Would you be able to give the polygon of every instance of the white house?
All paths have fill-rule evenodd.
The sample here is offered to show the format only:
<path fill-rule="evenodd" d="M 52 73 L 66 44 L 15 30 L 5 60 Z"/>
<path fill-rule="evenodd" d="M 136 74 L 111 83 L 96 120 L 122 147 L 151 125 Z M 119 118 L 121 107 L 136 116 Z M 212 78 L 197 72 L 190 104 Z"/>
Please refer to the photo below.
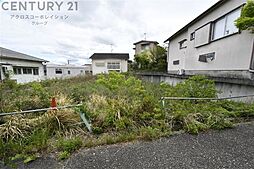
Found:
<path fill-rule="evenodd" d="M 47 63 L 46 68 L 47 79 L 60 78 L 67 78 L 71 77 L 80 76 L 84 75 L 89 74 L 91 73 L 91 69 L 90 66 L 79 66 L 67 64 L 68 65 L 60 65 L 52 64 L 48 64 Z"/>
<path fill-rule="evenodd" d="M 92 71 L 93 75 L 95 75 L 101 73 L 108 73 L 109 71 L 126 72 L 127 72 L 128 68 L 128 64 L 129 54 L 127 53 L 95 53 L 89 58 L 92 59 Z"/>
<path fill-rule="evenodd" d="M 254 35 L 247 31 L 240 31 L 234 24 L 235 20 L 240 17 L 241 10 L 248 0 L 220 0 L 215 4 L 189 23 L 166 40 L 168 44 L 168 72 L 172 74 L 185 74 L 189 75 L 198 74 L 204 74 L 217 77 L 248 78 L 249 79 L 253 77 L 254 67 Z"/>
<path fill-rule="evenodd" d="M 0 47 L 0 81 L 4 80 L 7 73 L 10 73 L 10 78 L 14 80 L 18 83 L 25 83 L 33 81 L 39 81 L 45 79 L 44 72 L 44 68 L 43 63 L 47 62 L 46 60 L 38 58 L 28 55 L 14 51 L 4 48 Z"/>

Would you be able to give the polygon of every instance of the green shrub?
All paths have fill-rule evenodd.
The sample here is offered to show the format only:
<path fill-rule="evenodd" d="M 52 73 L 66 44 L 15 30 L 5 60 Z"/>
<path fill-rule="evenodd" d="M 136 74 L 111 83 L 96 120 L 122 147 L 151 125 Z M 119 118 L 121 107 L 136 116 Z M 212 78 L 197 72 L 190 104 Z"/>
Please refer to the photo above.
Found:
<path fill-rule="evenodd" d="M 217 92 L 216 90 L 214 81 L 208 79 L 204 76 L 199 75 L 197 76 L 193 76 L 181 83 L 177 84 L 173 90 L 170 91 L 173 93 L 168 93 L 172 96 L 181 97 L 186 97 L 205 98 L 213 98 L 217 97 Z"/>
<path fill-rule="evenodd" d="M 62 80 L 57 79 L 49 80 L 10 87 L 0 84 L 0 88 L 2 95 L 0 102 L 0 109 L 7 112 L 12 111 L 48 107 L 52 96 L 56 97 L 58 105 L 68 105 L 83 102 L 83 106 L 76 109 L 66 109 L 26 115 L 22 116 L 12 116 L 1 118 L 0 125 L 0 159 L 8 160 L 11 157 L 21 156 L 29 161 L 34 159 L 29 156 L 39 152 L 49 151 L 49 141 L 56 139 L 56 136 L 65 137 L 74 139 L 60 139 L 57 144 L 53 144 L 52 150 L 56 146 L 60 152 L 59 159 L 67 159 L 71 153 L 80 148 L 83 144 L 80 138 L 75 137 L 82 135 L 88 137 L 84 142 L 84 147 L 91 147 L 99 145 L 111 144 L 133 140 L 139 138 L 150 140 L 169 135 L 172 131 L 184 130 L 187 132 L 195 134 L 208 129 L 220 129 L 232 127 L 232 123 L 237 121 L 234 119 L 241 118 L 248 119 L 254 117 L 254 104 L 237 103 L 232 101 L 193 101 L 187 101 L 173 100 L 165 102 L 165 107 L 161 106 L 160 97 L 198 97 L 213 98 L 218 96 L 215 87 L 214 82 L 203 76 L 193 76 L 184 82 L 177 85 L 175 87 L 165 83 L 157 84 L 143 82 L 130 74 L 121 74 L 113 72 L 108 75 L 100 75 L 96 77 L 81 77 Z M 78 125 L 81 121 L 77 110 L 85 113 L 87 119 L 91 121 L 92 125 L 93 134 L 89 134 Z"/>
<path fill-rule="evenodd" d="M 119 131 L 130 131 L 137 130 L 141 127 L 145 125 L 157 126 L 156 120 L 165 120 L 165 115 L 161 108 L 161 106 L 156 97 L 154 97 L 155 93 L 151 93 L 146 91 L 144 86 L 141 81 L 132 76 L 120 74 L 113 72 L 108 75 L 99 75 L 96 81 L 96 88 L 100 87 L 97 92 L 91 95 L 84 108 L 84 112 L 87 112 L 89 117 L 90 117 L 94 128 L 97 129 L 101 129 L 100 132 Z M 103 96 L 99 91 L 105 91 Z"/>
<path fill-rule="evenodd" d="M 33 153 L 40 152 L 42 150 L 46 149 L 48 145 L 48 141 L 51 136 L 51 132 L 47 129 L 36 129 L 38 130 L 34 130 L 31 135 L 30 135 L 25 138 L 24 139 L 22 145 L 25 145 L 24 151 L 26 152 L 24 153 L 28 153 L 35 152 Z"/>

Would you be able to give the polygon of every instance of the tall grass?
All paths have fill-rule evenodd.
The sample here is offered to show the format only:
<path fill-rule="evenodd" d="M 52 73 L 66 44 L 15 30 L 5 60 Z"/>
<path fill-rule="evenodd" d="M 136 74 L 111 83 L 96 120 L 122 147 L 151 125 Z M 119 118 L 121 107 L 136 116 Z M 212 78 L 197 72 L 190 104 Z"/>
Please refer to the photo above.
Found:
<path fill-rule="evenodd" d="M 144 82 L 129 74 L 119 74 L 114 72 L 107 75 L 100 75 L 96 77 L 81 77 L 62 80 L 53 79 L 41 82 L 35 82 L 23 85 L 11 84 L 13 85 L 0 84 L 0 92 L 4 93 L 1 98 L 1 111 L 5 112 L 41 108 L 50 106 L 51 97 L 56 97 L 58 105 L 65 105 L 83 103 L 81 107 L 74 109 L 55 110 L 42 113 L 20 116 L 11 116 L 0 119 L 0 158 L 8 159 L 18 154 L 22 154 L 22 157 L 30 157 L 27 159 L 34 159 L 27 155 L 39 152 L 48 151 L 60 150 L 59 159 L 64 159 L 77 149 L 82 145 L 86 147 L 101 145 L 133 140 L 138 138 L 148 140 L 154 139 L 168 135 L 174 131 L 183 130 L 187 132 L 196 134 L 202 131 L 210 129 L 221 129 L 231 127 L 235 120 L 240 117 L 249 118 L 254 116 L 254 105 L 229 101 L 167 101 L 164 108 L 160 102 L 160 98 L 164 96 L 173 97 L 217 97 L 217 93 L 215 87 L 214 82 L 203 76 L 194 76 L 184 82 L 179 84 L 174 87 L 165 83 L 159 84 L 155 84 Z M 79 116 L 79 112 L 84 112 L 86 117 L 90 120 L 92 124 L 93 134 L 88 133 L 84 125 L 80 124 L 81 120 Z M 76 143 L 73 139 L 78 137 L 83 138 L 81 142 Z M 70 146 L 75 148 L 71 151 L 63 149 Z M 58 145 L 52 144 L 57 140 L 61 140 Z"/>

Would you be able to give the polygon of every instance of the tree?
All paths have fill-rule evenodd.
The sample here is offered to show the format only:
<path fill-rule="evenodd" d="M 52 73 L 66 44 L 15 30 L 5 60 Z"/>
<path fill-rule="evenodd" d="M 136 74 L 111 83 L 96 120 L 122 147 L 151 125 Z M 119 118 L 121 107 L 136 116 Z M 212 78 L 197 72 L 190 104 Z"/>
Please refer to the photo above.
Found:
<path fill-rule="evenodd" d="M 236 26 L 241 30 L 248 30 L 252 32 L 253 34 L 254 32 L 254 0 L 248 0 L 247 4 L 243 7 L 240 18 L 239 17 L 236 21 Z"/>
<path fill-rule="evenodd" d="M 167 53 L 166 49 L 160 46 L 156 46 L 156 47 L 150 50 L 143 51 L 143 52 L 135 56 L 134 61 L 135 61 L 134 65 L 135 63 L 134 69 L 143 70 L 147 70 L 162 71 L 166 71 L 167 67 Z"/>
<path fill-rule="evenodd" d="M 160 46 L 158 46 L 150 51 L 152 56 L 152 61 L 150 67 L 153 70 L 162 71 L 166 71 L 167 69 L 167 53 L 166 49 Z"/>
<path fill-rule="evenodd" d="M 146 51 L 143 52 L 135 56 L 134 60 L 136 65 L 136 68 L 134 69 L 140 69 L 144 70 L 149 68 L 149 64 L 151 63 L 151 56 L 150 52 Z"/>

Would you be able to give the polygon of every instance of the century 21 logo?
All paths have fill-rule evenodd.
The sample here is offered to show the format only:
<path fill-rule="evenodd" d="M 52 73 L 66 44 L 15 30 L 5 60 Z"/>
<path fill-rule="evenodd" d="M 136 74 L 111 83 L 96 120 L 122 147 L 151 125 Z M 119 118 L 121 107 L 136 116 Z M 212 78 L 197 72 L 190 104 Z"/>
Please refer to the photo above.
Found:
<path fill-rule="evenodd" d="M 74 1 L 65 2 L 63 1 L 23 1 L 7 1 L 1 2 L 4 0 L 0 0 L 1 3 L 1 9 L 5 11 L 25 11 L 29 10 L 34 11 L 34 10 L 45 11 L 59 11 L 63 10 L 72 11 L 77 11 L 78 9 L 78 2 Z"/>

